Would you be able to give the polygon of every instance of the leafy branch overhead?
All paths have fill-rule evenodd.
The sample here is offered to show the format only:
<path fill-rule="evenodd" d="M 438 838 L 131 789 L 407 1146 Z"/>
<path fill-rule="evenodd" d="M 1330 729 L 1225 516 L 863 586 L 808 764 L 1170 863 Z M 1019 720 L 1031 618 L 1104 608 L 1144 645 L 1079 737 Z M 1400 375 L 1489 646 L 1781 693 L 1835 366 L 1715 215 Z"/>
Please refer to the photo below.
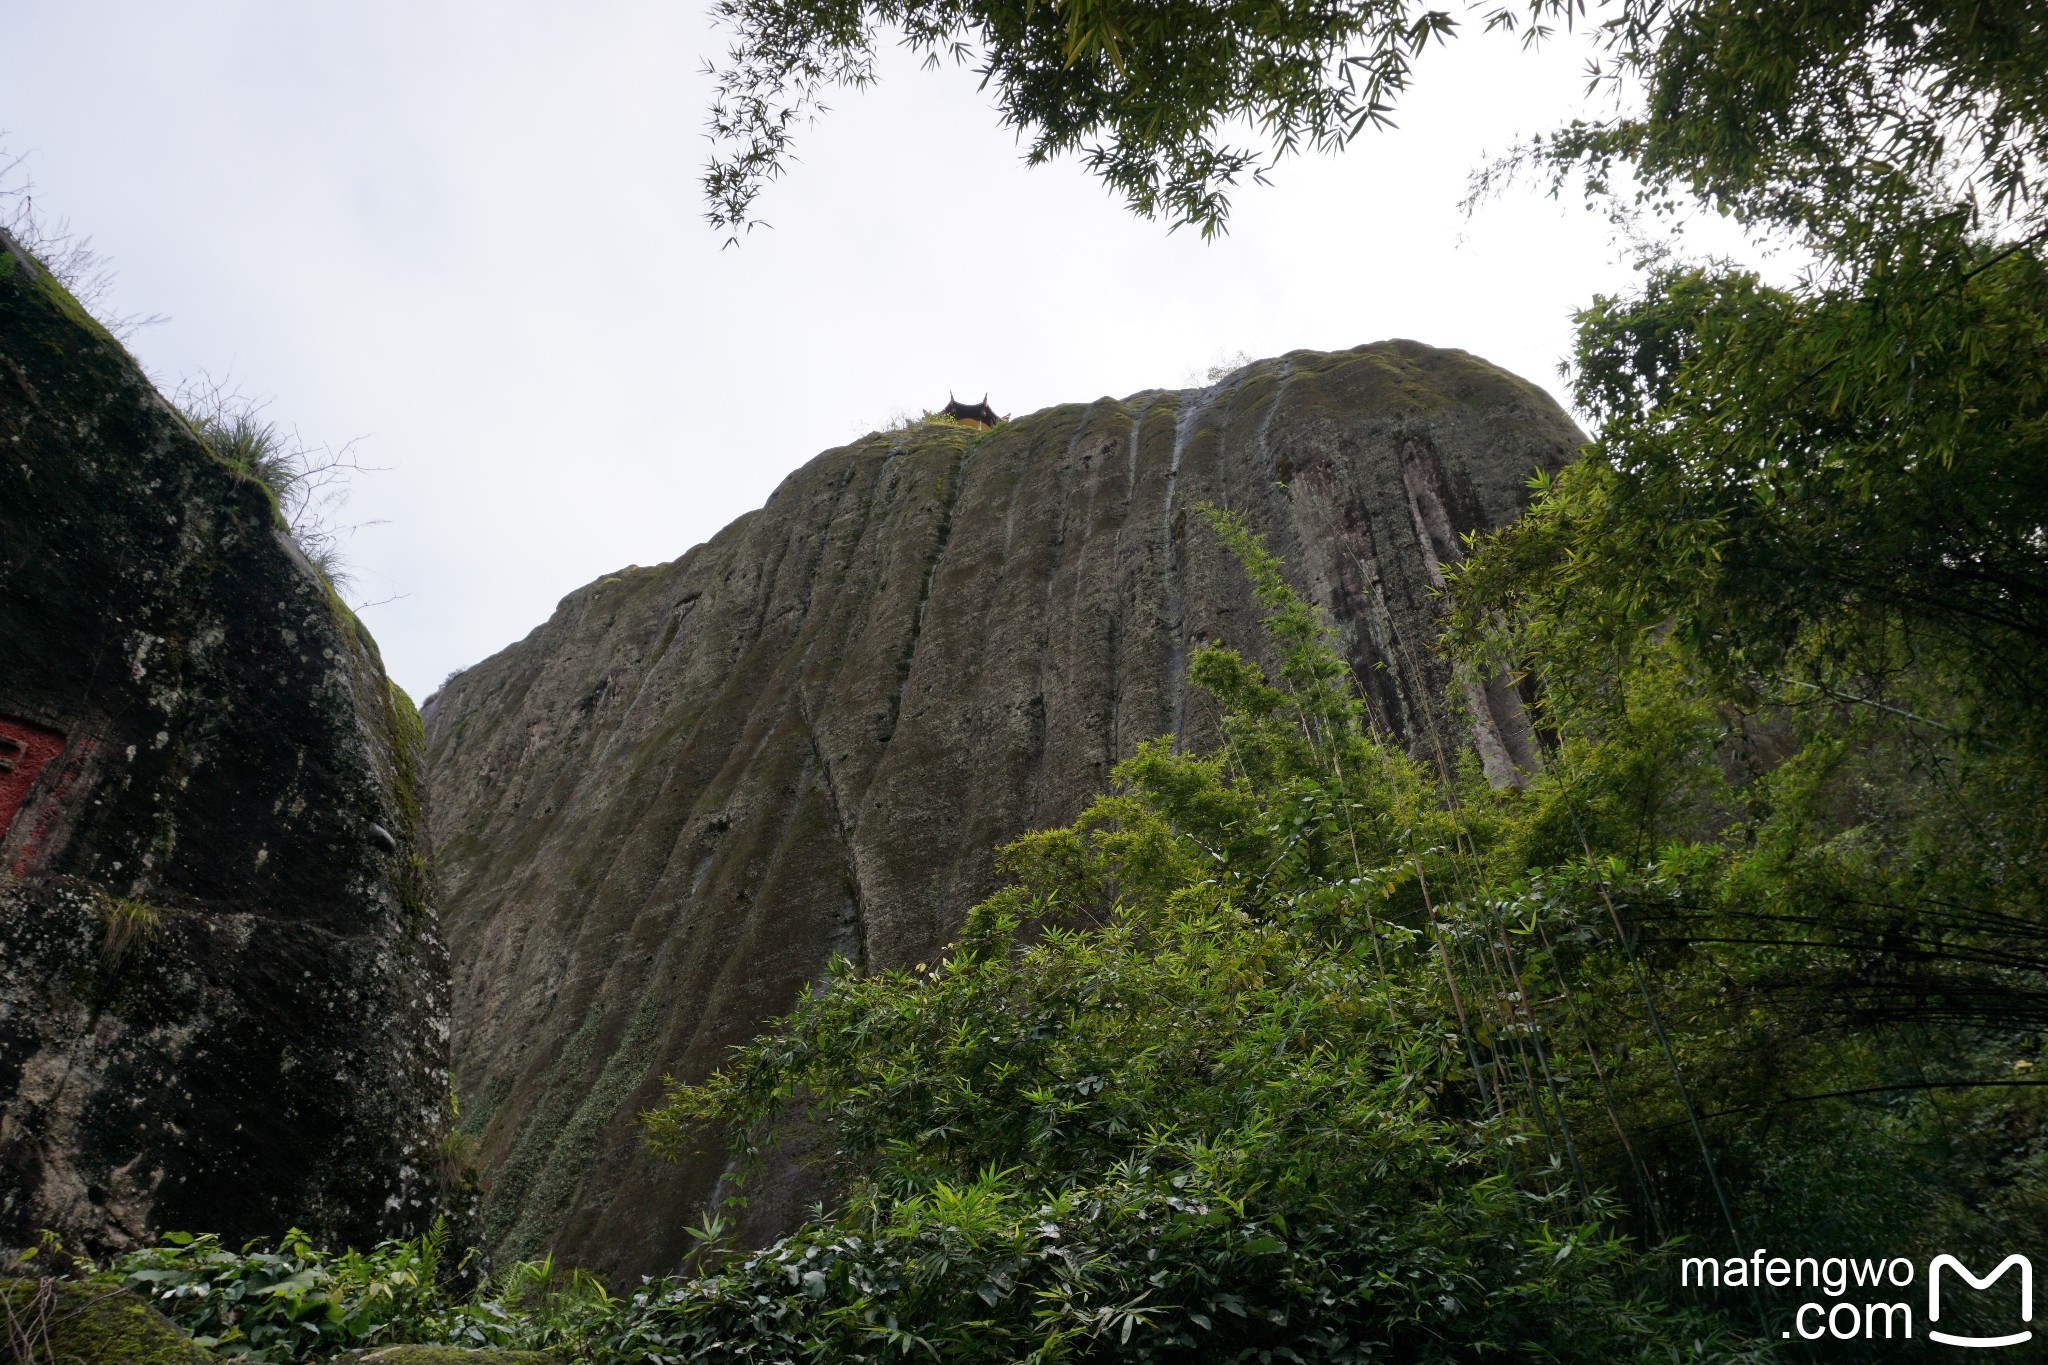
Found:
<path fill-rule="evenodd" d="M 1276 158 L 1299 150 L 1335 150 L 1369 126 L 1385 126 L 1421 52 L 1454 30 L 1451 14 L 1392 0 L 1332 4 L 1332 0 L 1173 0 L 1139 5 L 1122 0 L 718 0 L 713 13 L 736 38 L 721 67 L 709 127 L 716 149 L 704 179 L 712 225 L 731 232 L 755 226 L 755 200 L 789 161 L 796 131 L 818 112 L 826 89 L 872 85 L 881 36 L 892 32 L 929 61 L 972 62 L 996 95 L 1002 120 L 1027 138 L 1032 165 L 1074 152 L 1139 213 L 1215 233 L 1225 225 L 1231 188 L 1246 178 L 1260 180 Z M 1234 122 L 1256 127 L 1265 145 L 1243 145 L 1226 130 Z"/>
<path fill-rule="evenodd" d="M 1214 234 L 1226 226 L 1232 188 L 1299 151 L 1338 151 L 1366 129 L 1388 127 L 1425 51 L 1473 26 L 1519 33 L 1531 45 L 1566 30 L 1588 31 L 1600 53 L 1589 89 L 1613 96 L 1610 115 L 1578 122 L 1530 148 L 1543 163 L 1588 171 L 1604 187 L 1627 169 L 1653 191 L 1682 189 L 1757 223 L 1793 224 L 1840 240 L 1883 224 L 1870 207 L 1933 198 L 2009 219 L 2039 209 L 2029 177 L 2042 163 L 2048 40 L 2034 5 L 1953 0 L 1833 0 L 1793 5 L 1537 0 L 1476 6 L 1466 16 L 1401 0 L 716 0 L 713 15 L 734 37 L 724 61 L 709 68 L 718 83 L 708 127 L 715 149 L 704 178 L 713 226 L 733 233 L 754 225 L 757 197 L 787 166 L 798 130 L 820 111 L 826 90 L 869 86 L 885 36 L 926 57 L 972 65 L 994 93 L 999 117 L 1025 139 L 1031 164 L 1074 153 L 1136 212 Z"/>

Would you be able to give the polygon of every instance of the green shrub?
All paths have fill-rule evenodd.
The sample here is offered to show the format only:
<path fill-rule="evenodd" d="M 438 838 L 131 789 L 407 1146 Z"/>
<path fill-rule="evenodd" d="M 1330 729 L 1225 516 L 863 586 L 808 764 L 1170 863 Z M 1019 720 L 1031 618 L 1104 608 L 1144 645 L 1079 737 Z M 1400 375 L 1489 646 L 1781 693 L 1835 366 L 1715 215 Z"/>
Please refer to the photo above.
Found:
<path fill-rule="evenodd" d="M 106 1272 L 124 1287 L 149 1295 L 163 1312 L 204 1346 L 224 1356 L 274 1365 L 326 1357 L 356 1347 L 436 1336 L 452 1307 L 441 1281 L 449 1235 L 446 1223 L 440 1221 L 421 1239 L 386 1241 L 370 1252 L 322 1253 L 297 1229 L 287 1232 L 274 1250 L 248 1245 L 238 1252 L 225 1249 L 213 1235 L 167 1234 L 159 1246 L 127 1254 Z"/>

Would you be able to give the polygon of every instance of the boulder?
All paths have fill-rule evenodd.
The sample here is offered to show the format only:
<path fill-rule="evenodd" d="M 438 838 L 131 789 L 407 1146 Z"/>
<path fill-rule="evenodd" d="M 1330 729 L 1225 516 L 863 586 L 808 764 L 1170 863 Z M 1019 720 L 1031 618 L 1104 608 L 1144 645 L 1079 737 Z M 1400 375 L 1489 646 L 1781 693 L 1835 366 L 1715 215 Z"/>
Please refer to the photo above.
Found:
<path fill-rule="evenodd" d="M 219 1358 L 196 1343 L 142 1298 L 120 1288 L 96 1282 L 48 1279 L 0 1278 L 0 1330 L 5 1330 L 9 1365 L 215 1365 Z"/>
<path fill-rule="evenodd" d="M 90 1253 L 123 1249 L 169 1229 L 216 1231 L 230 1244 L 299 1225 L 329 1244 L 362 1243 L 420 1226 L 436 1197 L 437 1144 L 448 1105 L 446 964 L 430 902 L 419 718 L 386 676 L 371 636 L 292 542 L 269 490 L 213 454 L 124 351 L 28 253 L 0 234 L 0 1242 L 28 1243 L 44 1227 Z"/>
<path fill-rule="evenodd" d="M 835 953 L 875 968 L 930 959 L 994 882 L 993 849 L 1026 830 L 1069 821 L 1141 742 L 1171 733 L 1196 746 L 1214 737 L 1214 717 L 1184 681 L 1190 650 L 1211 639 L 1265 653 L 1247 580 L 1194 509 L 1203 501 L 1243 511 L 1335 623 L 1376 718 L 1432 760 L 1473 752 L 1501 783 L 1537 758 L 1514 690 L 1454 676 L 1436 652 L 1444 566 L 1461 556 L 1461 535 L 1517 516 L 1531 475 L 1569 460 L 1584 438 L 1547 394 L 1469 354 L 1398 341 L 1257 362 L 1206 388 L 1060 406 L 991 429 L 929 420 L 824 453 L 788 477 L 763 506 L 668 565 L 625 568 L 569 595 L 529 637 L 453 678 L 426 707 L 431 805 L 454 975 L 455 1065 L 464 1126 L 481 1142 L 489 1244 L 500 1258 L 543 1252 L 617 1276 L 669 1270 L 692 1246 L 684 1230 L 732 1188 L 720 1152 L 666 1166 L 643 1151 L 636 1116 L 660 1097 L 664 1075 L 698 1079 L 799 996 Z M 821 1191 L 796 1170 L 751 1185 L 741 1231 L 756 1241 L 788 1226 Z"/>

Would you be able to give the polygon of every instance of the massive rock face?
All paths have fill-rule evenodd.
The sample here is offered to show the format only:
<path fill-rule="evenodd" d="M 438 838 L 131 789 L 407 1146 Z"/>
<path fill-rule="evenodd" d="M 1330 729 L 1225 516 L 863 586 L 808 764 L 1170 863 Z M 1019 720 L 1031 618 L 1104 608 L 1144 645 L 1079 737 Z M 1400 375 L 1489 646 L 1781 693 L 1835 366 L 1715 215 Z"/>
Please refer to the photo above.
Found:
<path fill-rule="evenodd" d="M 26 1244 L 44 1226 L 89 1249 L 118 1248 L 165 1230 L 215 1230 L 233 1241 L 301 1226 L 332 1242 L 362 1243 L 416 1223 L 434 1193 L 435 1129 L 446 1109 L 446 965 L 428 904 L 417 715 L 386 679 L 371 639 L 284 533 L 270 493 L 207 450 L 125 354 L 28 255 L 0 233 L 0 1243 Z"/>
<path fill-rule="evenodd" d="M 574 593 L 527 639 L 454 678 L 427 707 L 431 801 L 454 971 L 457 1091 L 491 1176 L 486 1225 L 500 1255 L 541 1251 L 614 1273 L 669 1269 L 725 1175 L 715 1158 L 664 1166 L 641 1151 L 634 1118 L 659 1095 L 663 1073 L 699 1078 L 795 998 L 834 952 L 877 966 L 929 957 L 992 884 L 992 849 L 1027 829 L 1069 820 L 1141 741 L 1171 732 L 1199 745 L 1214 720 L 1183 683 L 1190 646 L 1217 638 L 1261 654 L 1256 607 L 1241 573 L 1191 507 L 1204 500 L 1244 511 L 1336 621 L 1377 714 L 1426 753 L 1474 748 L 1501 780 L 1533 758 L 1517 698 L 1507 689 L 1458 688 L 1433 652 L 1442 564 L 1459 556 L 1459 534 L 1516 516 L 1532 472 L 1562 464 L 1583 438 L 1544 393 L 1464 353 L 1394 341 L 1337 354 L 1298 353 L 1245 368 L 1211 388 L 1056 407 L 985 433 L 929 423 L 827 452 L 790 476 L 764 506 L 667 566 L 626 569 Z M 807 1189 L 788 1176 L 749 1193 L 755 1236 L 791 1219 Z"/>

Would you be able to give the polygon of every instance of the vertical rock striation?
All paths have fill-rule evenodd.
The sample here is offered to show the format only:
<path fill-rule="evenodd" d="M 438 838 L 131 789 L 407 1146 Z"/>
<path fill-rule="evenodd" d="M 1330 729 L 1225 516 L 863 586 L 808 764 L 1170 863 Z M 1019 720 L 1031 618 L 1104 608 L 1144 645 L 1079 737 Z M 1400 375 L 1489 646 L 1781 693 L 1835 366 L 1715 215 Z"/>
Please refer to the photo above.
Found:
<path fill-rule="evenodd" d="M 0 1243 L 26 1244 L 45 1226 L 90 1250 L 116 1249 L 171 1229 L 219 1231 L 231 1242 L 300 1226 L 329 1241 L 362 1243 L 417 1224 L 434 1195 L 435 1131 L 446 1109 L 446 963 L 428 903 L 419 718 L 386 678 L 372 640 L 286 536 L 269 492 L 215 458 L 121 349 L 33 259 L 0 233 Z"/>
<path fill-rule="evenodd" d="M 555 1253 L 612 1273 L 668 1269 L 724 1174 L 714 1157 L 664 1166 L 639 1148 L 634 1116 L 658 1096 L 663 1073 L 699 1078 L 795 998 L 835 952 L 878 967 L 930 957 L 993 882 L 992 850 L 1021 831 L 1069 820 L 1141 741 L 1171 732 L 1200 745 L 1214 721 L 1183 681 L 1191 645 L 1217 638 L 1261 654 L 1249 585 L 1190 507 L 1204 500 L 1243 510 L 1337 624 L 1377 715 L 1424 753 L 1474 749 L 1500 780 L 1533 758 L 1518 699 L 1506 689 L 1465 688 L 1446 706 L 1453 678 L 1433 652 L 1442 566 L 1460 554 L 1459 534 L 1516 516 L 1532 472 L 1565 462 L 1583 438 L 1547 395 L 1467 354 L 1394 341 L 1334 354 L 1300 352 L 1244 368 L 1211 388 L 1052 408 L 985 433 L 927 423 L 822 454 L 787 479 L 765 505 L 667 566 L 624 570 L 571 594 L 529 638 L 455 677 L 427 707 L 431 803 L 454 969 L 457 1090 L 493 1181 L 484 1209 L 498 1254 Z M 807 1189 L 789 1174 L 749 1193 L 755 1235 L 791 1220 Z"/>

